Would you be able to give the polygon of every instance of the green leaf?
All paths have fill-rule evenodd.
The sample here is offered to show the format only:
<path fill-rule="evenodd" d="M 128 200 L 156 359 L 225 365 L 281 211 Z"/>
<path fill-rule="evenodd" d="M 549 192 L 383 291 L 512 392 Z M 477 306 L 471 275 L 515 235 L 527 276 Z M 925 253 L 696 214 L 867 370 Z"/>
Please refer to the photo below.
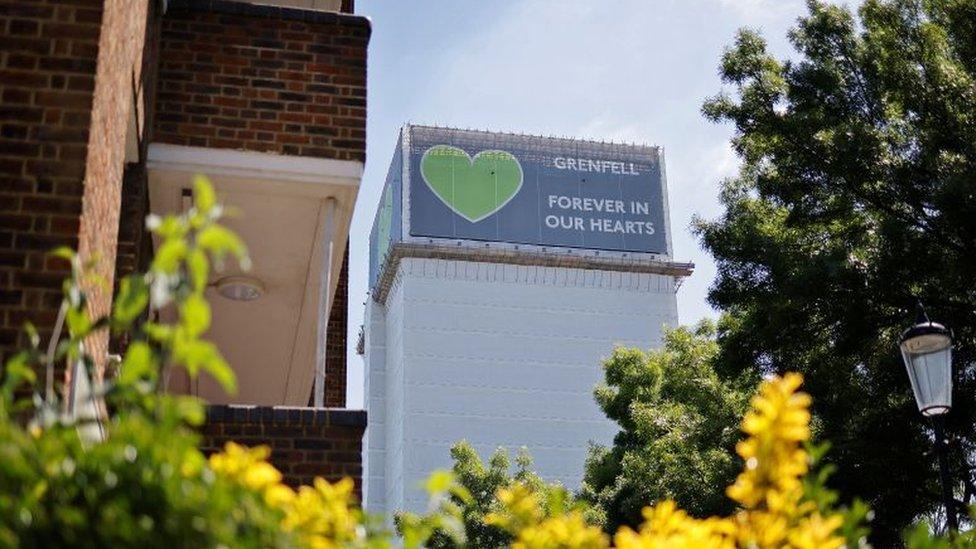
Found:
<path fill-rule="evenodd" d="M 181 262 L 186 256 L 188 249 L 187 243 L 181 239 L 172 238 L 166 240 L 158 249 L 152 263 L 151 270 L 158 271 L 169 274 L 175 273 L 179 267 Z"/>
<path fill-rule="evenodd" d="M 187 231 L 187 226 L 179 217 L 171 215 L 167 215 L 162 218 L 151 216 L 147 216 L 147 226 L 152 232 L 165 239 L 176 238 L 181 238 L 185 236 Z"/>
<path fill-rule="evenodd" d="M 191 425 L 202 425 L 205 420 L 205 409 L 203 403 L 199 398 L 190 396 L 174 396 L 174 401 L 178 413 L 182 419 Z"/>
<path fill-rule="evenodd" d="M 67 309 L 66 320 L 70 335 L 74 338 L 84 337 L 90 330 L 91 326 L 91 322 L 87 313 L 84 309 L 71 307 Z"/>
<path fill-rule="evenodd" d="M 120 281 L 118 292 L 114 300 L 112 318 L 114 325 L 120 329 L 128 328 L 143 312 L 149 303 L 149 289 L 143 277 L 139 275 L 130 275 Z"/>
<path fill-rule="evenodd" d="M 194 177 L 194 197 L 195 205 L 198 211 L 205 214 L 209 212 L 216 205 L 216 195 L 212 185 L 208 178 L 202 175 L 198 175 Z"/>
<path fill-rule="evenodd" d="M 71 248 L 66 246 L 62 246 L 48 252 L 49 255 L 63 259 L 64 259 L 72 263 L 76 257 L 76 252 Z"/>
<path fill-rule="evenodd" d="M 232 369 L 222 356 L 216 346 L 208 342 L 203 342 L 211 348 L 211 354 L 210 359 L 202 364 L 202 369 L 212 376 L 220 385 L 223 390 L 231 395 L 237 393 L 236 377 Z"/>
<path fill-rule="evenodd" d="M 200 371 L 204 371 L 213 377 L 227 393 L 236 393 L 236 379 L 232 370 L 213 343 L 206 341 L 177 337 L 174 346 L 174 359 L 185 366 L 190 376 L 196 376 Z"/>
<path fill-rule="evenodd" d="M 130 385 L 138 381 L 146 379 L 155 379 L 156 375 L 156 362 L 154 354 L 150 346 L 146 343 L 142 341 L 136 341 L 129 345 L 123 358 L 118 381 L 120 385 Z"/>
<path fill-rule="evenodd" d="M 23 327 L 28 337 L 28 339 L 32 348 L 38 348 L 40 342 L 40 338 L 37 330 L 35 326 L 30 321 L 25 322 Z"/>
<path fill-rule="evenodd" d="M 202 293 L 206 287 L 208 281 L 209 271 L 209 262 L 204 252 L 198 248 L 194 248 L 189 254 L 187 258 L 187 267 L 193 291 Z"/>
<path fill-rule="evenodd" d="M 174 330 L 172 326 L 151 322 L 145 322 L 142 327 L 143 332 L 152 340 L 163 344 L 173 338 Z"/>
<path fill-rule="evenodd" d="M 197 244 L 206 250 L 212 253 L 219 258 L 231 253 L 240 260 L 246 256 L 246 249 L 243 243 L 236 234 L 226 228 L 219 225 L 210 225 L 200 231 L 197 237 Z"/>
<path fill-rule="evenodd" d="M 429 495 L 439 494 L 448 490 L 454 482 L 454 476 L 452 472 L 445 470 L 439 470 L 432 473 L 425 482 L 425 489 Z"/>
<path fill-rule="evenodd" d="M 211 321 L 211 312 L 210 307 L 206 300 L 201 296 L 197 294 L 191 294 L 185 300 L 180 307 L 181 311 L 181 319 L 183 326 L 191 337 L 196 337 L 202 335 L 210 327 Z"/>
<path fill-rule="evenodd" d="M 23 383 L 33 384 L 36 380 L 36 375 L 33 369 L 31 368 L 30 353 L 26 351 L 20 351 L 7 360 L 4 366 L 2 391 L 6 402 L 12 401 L 14 391 Z"/>

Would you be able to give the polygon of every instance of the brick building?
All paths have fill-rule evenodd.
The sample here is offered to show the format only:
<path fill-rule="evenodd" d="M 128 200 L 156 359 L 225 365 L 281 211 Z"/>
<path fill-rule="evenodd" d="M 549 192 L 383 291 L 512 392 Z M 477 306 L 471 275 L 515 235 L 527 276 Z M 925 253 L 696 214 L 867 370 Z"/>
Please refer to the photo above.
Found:
<path fill-rule="evenodd" d="M 99 272 L 107 281 L 145 266 L 154 245 L 142 222 L 148 213 L 180 212 L 186 202 L 193 174 L 209 175 L 223 201 L 244 214 L 227 222 L 249 245 L 254 267 L 245 274 L 232 264 L 212 281 L 213 327 L 210 334 L 237 373 L 240 390 L 236 395 L 225 395 L 212 380 L 173 378 L 171 391 L 197 394 L 213 402 L 204 431 L 207 450 L 231 438 L 274 446 L 273 460 L 291 482 L 308 481 L 313 475 L 360 477 L 360 443 L 366 420 L 363 411 L 345 410 L 348 229 L 365 159 L 366 53 L 371 29 L 368 20 L 353 13 L 352 0 L 36 0 L 0 0 L 0 359 L 21 343 L 20 326 L 30 320 L 47 340 L 54 327 L 66 266 L 45 254 L 61 244 L 78 248 L 83 258 L 97 258 Z M 114 344 L 105 339 L 95 343 L 94 354 L 103 363 Z M 111 295 L 94 295 L 94 312 L 108 311 Z"/>

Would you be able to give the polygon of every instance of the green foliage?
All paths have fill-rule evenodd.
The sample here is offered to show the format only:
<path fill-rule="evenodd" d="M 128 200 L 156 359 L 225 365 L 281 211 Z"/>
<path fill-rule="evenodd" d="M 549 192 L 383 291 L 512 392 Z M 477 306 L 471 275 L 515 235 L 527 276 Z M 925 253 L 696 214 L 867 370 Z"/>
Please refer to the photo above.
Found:
<path fill-rule="evenodd" d="M 909 549 L 976 549 L 976 530 L 971 529 L 958 532 L 954 535 L 937 535 L 934 528 L 926 521 L 921 521 L 906 531 L 904 536 L 905 546 Z M 969 522 L 970 526 L 976 518 L 976 508 L 970 508 Z"/>
<path fill-rule="evenodd" d="M 971 549 L 976 548 L 976 532 L 970 531 L 962 532 L 954 536 L 935 536 L 929 524 L 925 522 L 921 522 L 908 530 L 905 535 L 906 548 L 911 549 Z"/>
<path fill-rule="evenodd" d="M 734 506 L 723 491 L 734 479 L 741 465 L 734 453 L 734 445 L 740 437 L 738 422 L 748 403 L 755 381 L 750 376 L 734 383 L 721 380 L 712 367 L 718 351 L 714 323 L 703 321 L 695 329 L 681 328 L 666 332 L 663 349 L 647 352 L 636 349 L 617 348 L 604 364 L 606 382 L 595 390 L 596 400 L 608 417 L 618 423 L 621 429 L 610 448 L 597 446 L 590 450 L 581 496 L 604 513 L 607 531 L 613 531 L 624 524 L 635 528 L 643 521 L 641 510 L 646 506 L 668 499 L 674 500 L 693 516 L 728 515 Z"/>
<path fill-rule="evenodd" d="M 814 1 L 789 37 L 800 55 L 789 62 L 774 59 L 757 33 L 744 30 L 722 59 L 721 75 L 735 90 L 705 103 L 706 117 L 735 126 L 734 148 L 745 162 L 739 175 L 725 182 L 722 194 L 726 214 L 716 221 L 696 221 L 703 245 L 715 256 L 719 270 L 709 301 L 736 318 L 722 331 L 717 369 L 725 376 L 793 371 L 804 373 L 821 437 L 835 444 L 826 459 L 837 467 L 829 482 L 847 497 L 860 496 L 875 510 L 874 541 L 883 546 L 897 544 L 903 528 L 939 507 L 938 482 L 927 429 L 917 411 L 896 346 L 900 331 L 912 322 L 916 296 L 926 303 L 932 317 L 949 325 L 956 333 L 956 399 L 949 419 L 953 470 L 968 471 L 964 457 L 973 453 L 976 436 L 976 380 L 972 361 L 976 350 L 976 293 L 976 117 L 976 5 L 970 0 L 869 0 L 860 7 L 859 18 L 844 8 Z"/>
<path fill-rule="evenodd" d="M 99 444 L 83 444 L 74 426 L 61 422 L 30 433 L 11 422 L 0 422 L 0 547 L 122 547 L 142 545 L 148 547 L 214 547 L 220 545 L 246 547 L 282 546 L 291 538 L 278 527 L 281 515 L 264 504 L 259 494 L 215 476 L 204 467 L 205 460 L 196 447 L 199 439 L 185 426 L 186 413 L 178 399 L 162 399 L 154 416 L 130 412 L 117 415 L 104 425 L 110 437 Z"/>
<path fill-rule="evenodd" d="M 217 225 L 221 211 L 206 180 L 196 181 L 197 205 L 182 216 L 150 220 L 150 225 L 163 242 L 149 272 L 121 279 L 110 317 L 92 319 L 87 310 L 86 288 L 101 282 L 91 279 L 87 268 L 71 250 L 59 249 L 53 253 L 72 264 L 72 277 L 65 282 L 62 308 L 68 331 L 48 357 L 35 333 L 28 348 L 13 356 L 4 366 L 0 397 L 0 547 L 125 546 L 213 547 L 218 546 L 264 547 L 293 545 L 293 537 L 281 528 L 282 512 L 266 504 L 260 493 L 214 474 L 197 448 L 199 440 L 192 428 L 203 420 L 202 404 L 195 398 L 162 395 L 160 378 L 164 368 L 180 367 L 209 373 L 233 390 L 233 373 L 214 347 L 200 338 L 209 326 L 210 310 L 203 296 L 209 272 L 207 260 L 231 255 L 246 262 L 246 252 L 236 237 L 199 238 L 206 233 L 230 234 Z M 68 367 L 80 361 L 91 373 L 94 362 L 82 343 L 85 339 L 109 328 L 114 334 L 128 333 L 132 342 L 125 352 L 118 377 L 95 386 L 95 402 L 104 402 L 99 418 L 65 414 L 55 392 L 37 388 L 35 372 L 62 361 Z M 178 319 L 170 324 L 154 320 L 156 311 L 173 306 Z M 103 439 L 82 435 L 96 421 L 105 434 Z M 31 398 L 18 398 L 27 387 L 35 390 Z"/>
<path fill-rule="evenodd" d="M 584 510 L 563 487 L 546 483 L 531 470 L 532 458 L 523 451 L 517 455 L 513 473 L 508 453 L 503 449 L 496 450 L 485 464 L 469 443 L 462 441 L 452 446 L 451 453 L 453 461 L 452 474 L 433 475 L 426 489 L 433 495 L 430 511 L 425 515 L 402 513 L 396 516 L 397 527 L 402 536 L 407 525 L 413 530 L 414 536 L 428 538 L 425 546 L 433 549 L 468 547 L 486 548 L 507 547 L 514 540 L 514 535 L 499 525 L 489 523 L 486 519 L 489 514 L 501 511 L 505 507 L 498 499 L 500 491 L 517 485 L 524 487 L 542 499 L 543 517 L 560 515 L 575 509 Z"/>

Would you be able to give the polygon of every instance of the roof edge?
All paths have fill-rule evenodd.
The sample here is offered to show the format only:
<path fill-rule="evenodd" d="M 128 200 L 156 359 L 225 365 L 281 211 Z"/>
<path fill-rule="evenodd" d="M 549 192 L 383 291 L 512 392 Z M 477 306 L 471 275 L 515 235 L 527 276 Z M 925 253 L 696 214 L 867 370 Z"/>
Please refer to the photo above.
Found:
<path fill-rule="evenodd" d="M 628 273 L 642 273 L 672 276 L 679 280 L 692 275 L 695 265 L 689 262 L 684 263 L 668 261 L 615 258 L 502 249 L 478 248 L 404 243 L 392 244 L 386 257 L 382 262 L 382 269 L 378 277 L 375 287 L 371 289 L 372 298 L 380 304 L 384 304 L 394 281 L 401 260 L 405 258 L 414 258 L 458 260 L 473 262 L 527 266 L 556 267 Z"/>
<path fill-rule="evenodd" d="M 566 143 L 581 143 L 597 145 L 607 145 L 637 149 L 650 149 L 663 151 L 663 146 L 653 144 L 618 141 L 593 138 L 580 138 L 569 136 L 545 135 L 525 133 L 510 131 L 497 131 L 473 128 L 461 128 L 428 124 L 417 124 L 407 122 L 400 127 L 401 132 L 414 128 L 434 130 L 465 132 L 480 134 L 531 139 L 549 139 Z"/>
<path fill-rule="evenodd" d="M 328 12 L 291 7 L 257 4 L 232 0 L 168 0 L 167 7 L 167 13 L 173 11 L 207 12 L 234 15 L 238 15 L 326 24 L 342 24 L 362 27 L 371 32 L 371 22 L 369 18 L 364 16 L 341 12 Z"/>

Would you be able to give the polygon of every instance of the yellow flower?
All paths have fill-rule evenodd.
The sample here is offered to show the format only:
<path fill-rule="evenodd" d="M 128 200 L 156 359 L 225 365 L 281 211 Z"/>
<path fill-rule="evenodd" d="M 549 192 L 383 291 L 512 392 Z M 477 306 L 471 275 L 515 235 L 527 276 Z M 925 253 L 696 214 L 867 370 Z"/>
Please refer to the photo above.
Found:
<path fill-rule="evenodd" d="M 542 507 L 542 495 L 528 485 L 521 483 L 515 483 L 507 487 L 499 489 L 497 496 L 502 509 L 488 514 L 485 520 L 487 524 L 496 525 L 513 534 L 516 538 L 511 546 L 515 549 L 603 549 L 609 546 L 609 540 L 598 527 L 588 524 L 580 511 L 575 510 L 549 517 Z"/>
<path fill-rule="evenodd" d="M 738 513 L 726 519 L 714 518 L 702 520 L 691 518 L 669 501 L 644 510 L 644 522 L 638 533 L 623 527 L 614 538 L 617 547 L 623 549 L 678 548 L 711 548 L 720 549 L 736 547 L 763 549 L 784 548 L 807 549 L 838 549 L 844 545 L 844 540 L 836 534 L 844 521 L 840 515 L 821 515 L 814 503 L 804 500 L 802 481 L 809 469 L 809 457 L 801 445 L 810 438 L 810 397 L 797 391 L 803 380 L 797 373 L 764 381 L 742 423 L 742 429 L 749 437 L 737 445 L 736 450 L 746 463 L 744 469 L 726 493 L 743 507 Z"/>
<path fill-rule="evenodd" d="M 291 500 L 284 505 L 285 515 L 282 525 L 285 530 L 295 532 L 305 545 L 312 547 L 335 547 L 358 539 L 361 535 L 362 514 L 352 506 L 354 485 L 351 479 L 346 478 L 332 485 L 321 478 L 316 478 L 313 487 L 302 486 Z"/>
<path fill-rule="evenodd" d="M 278 484 L 268 487 L 265 491 L 264 495 L 266 503 L 273 507 L 282 508 L 294 501 L 295 493 L 289 486 Z"/>
<path fill-rule="evenodd" d="M 217 473 L 237 481 L 251 489 L 260 491 L 281 482 L 282 476 L 280 472 L 265 460 L 270 456 L 270 448 L 263 446 L 248 448 L 229 441 L 225 446 L 224 452 L 211 455 L 209 461 L 211 468 Z"/>
<path fill-rule="evenodd" d="M 802 382 L 800 374 L 788 374 L 782 378 L 775 378 L 763 383 L 742 423 L 743 431 L 751 436 L 736 446 L 737 453 L 745 460 L 745 468 L 732 486 L 727 489 L 727 494 L 747 509 L 766 507 L 782 511 L 788 511 L 802 495 L 801 479 L 808 471 L 808 456 L 799 444 L 809 440 L 810 400 L 808 395 L 796 392 Z"/>
<path fill-rule="evenodd" d="M 843 525 L 843 518 L 835 514 L 824 518 L 818 513 L 814 513 L 799 522 L 789 535 L 790 544 L 797 549 L 838 549 L 844 546 L 844 540 L 833 534 Z"/>
<path fill-rule="evenodd" d="M 626 527 L 619 529 L 614 539 L 615 546 L 620 549 L 729 549 L 734 547 L 732 536 L 735 527 L 728 521 L 723 519 L 710 519 L 702 520 L 694 519 L 679 509 L 673 501 L 666 501 L 652 508 L 645 508 L 643 514 L 645 521 L 638 533 Z"/>
<path fill-rule="evenodd" d="M 521 530 L 512 545 L 512 549 L 603 549 L 609 547 L 607 538 L 599 528 L 587 524 L 579 511 L 573 511 L 568 514 L 552 517 L 544 520 L 536 525 L 530 526 Z"/>
<path fill-rule="evenodd" d="M 517 531 L 531 524 L 535 524 L 541 521 L 543 517 L 539 495 L 529 487 L 521 483 L 516 483 L 511 486 L 498 490 L 497 497 L 503 508 L 503 511 L 489 513 L 485 518 L 487 524 L 496 525 L 509 531 Z"/>

